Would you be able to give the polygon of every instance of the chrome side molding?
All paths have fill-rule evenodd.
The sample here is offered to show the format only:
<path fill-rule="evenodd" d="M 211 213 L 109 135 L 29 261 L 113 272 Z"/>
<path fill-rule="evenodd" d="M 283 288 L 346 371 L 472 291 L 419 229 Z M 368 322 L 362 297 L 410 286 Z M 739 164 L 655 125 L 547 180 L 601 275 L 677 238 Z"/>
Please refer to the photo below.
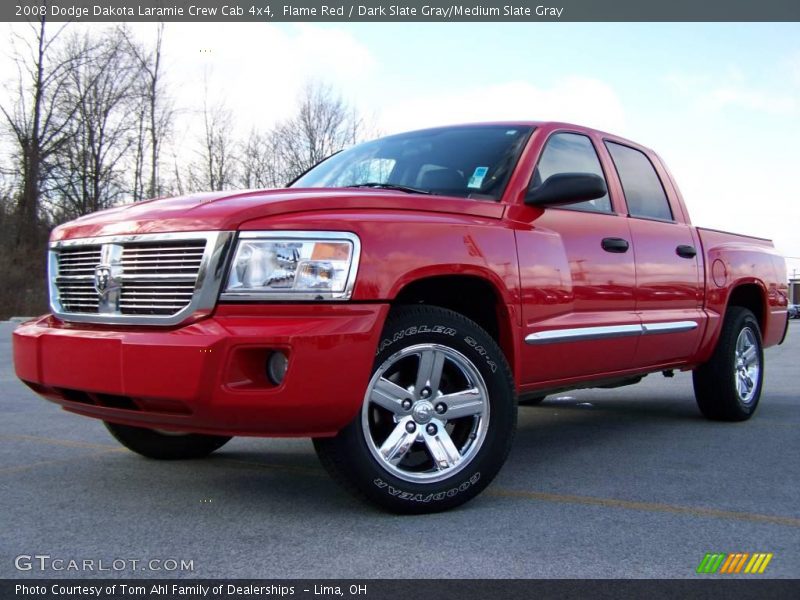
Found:
<path fill-rule="evenodd" d="M 525 337 L 525 342 L 532 345 L 613 338 L 620 337 L 674 333 L 689 331 L 699 327 L 696 321 L 674 321 L 640 324 L 634 324 L 607 326 L 600 326 L 549 330 L 532 333 Z"/>
<path fill-rule="evenodd" d="M 690 331 L 698 327 L 697 321 L 675 321 L 673 322 L 645 323 L 641 326 L 643 330 L 642 334 L 647 335 L 665 333 L 673 333 Z"/>

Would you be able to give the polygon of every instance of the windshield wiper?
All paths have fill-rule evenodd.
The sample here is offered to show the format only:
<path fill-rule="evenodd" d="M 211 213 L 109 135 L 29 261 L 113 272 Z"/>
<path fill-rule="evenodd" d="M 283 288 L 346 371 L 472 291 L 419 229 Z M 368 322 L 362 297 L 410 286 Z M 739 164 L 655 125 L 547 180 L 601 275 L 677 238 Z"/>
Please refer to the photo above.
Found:
<path fill-rule="evenodd" d="M 351 188 L 375 188 L 393 190 L 399 191 L 407 193 L 411 193 L 431 195 L 433 193 L 429 191 L 401 185 L 388 183 L 368 182 L 369 183 L 364 183 L 345 186 Z"/>

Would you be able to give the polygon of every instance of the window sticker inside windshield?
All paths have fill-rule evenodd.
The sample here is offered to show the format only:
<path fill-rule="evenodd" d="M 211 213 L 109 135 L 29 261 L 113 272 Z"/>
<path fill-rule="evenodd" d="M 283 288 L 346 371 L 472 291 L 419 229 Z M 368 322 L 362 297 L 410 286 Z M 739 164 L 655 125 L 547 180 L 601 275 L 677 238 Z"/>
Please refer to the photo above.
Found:
<path fill-rule="evenodd" d="M 488 172 L 488 167 L 480 166 L 475 169 L 467 185 L 468 188 L 473 189 L 477 189 L 481 187 L 483 180 Z"/>

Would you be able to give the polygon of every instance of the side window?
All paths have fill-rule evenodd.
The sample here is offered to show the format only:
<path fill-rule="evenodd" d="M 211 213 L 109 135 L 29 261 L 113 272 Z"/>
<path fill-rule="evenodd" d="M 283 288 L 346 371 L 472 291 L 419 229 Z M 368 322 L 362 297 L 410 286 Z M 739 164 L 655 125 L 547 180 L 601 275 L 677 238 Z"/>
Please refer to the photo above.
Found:
<path fill-rule="evenodd" d="M 549 138 L 535 170 L 530 186 L 530 190 L 540 185 L 550 176 L 561 173 L 590 173 L 605 178 L 599 159 L 590 139 L 584 135 L 568 133 L 558 133 Z M 573 204 L 565 205 L 561 208 L 593 211 L 598 212 L 611 212 L 611 205 L 608 193 L 601 198 Z"/>
<path fill-rule="evenodd" d="M 605 143 L 611 155 L 620 179 L 630 215 L 636 217 L 651 218 L 665 220 L 673 220 L 672 212 L 662 184 L 651 162 L 645 154 L 635 149 L 623 145 L 610 142 Z"/>

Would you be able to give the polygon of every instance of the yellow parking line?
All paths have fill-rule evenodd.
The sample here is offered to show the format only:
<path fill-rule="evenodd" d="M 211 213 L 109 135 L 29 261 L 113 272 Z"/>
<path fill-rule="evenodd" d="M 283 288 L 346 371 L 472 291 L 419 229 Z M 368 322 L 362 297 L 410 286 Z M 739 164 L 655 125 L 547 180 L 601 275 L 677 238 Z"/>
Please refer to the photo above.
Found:
<path fill-rule="evenodd" d="M 269 463 L 265 463 L 254 461 L 249 461 L 238 459 L 229 458 L 222 456 L 213 456 L 214 461 L 228 462 L 245 466 L 290 472 L 311 476 L 322 477 L 327 475 L 323 469 L 319 468 Z"/>
<path fill-rule="evenodd" d="M 629 501 L 620 499 L 558 494 L 499 488 L 488 488 L 485 493 L 498 497 L 519 498 L 559 503 L 600 506 L 661 513 L 683 514 L 692 516 L 720 518 L 761 523 L 765 523 L 795 527 L 800 527 L 800 519 L 792 517 L 741 512 L 699 507 L 692 507 L 660 503 Z"/>
<path fill-rule="evenodd" d="M 496 497 L 517 498 L 557 503 L 608 507 L 659 513 L 682 514 L 692 516 L 718 518 L 750 522 L 774 524 L 792 527 L 800 527 L 800 518 L 733 511 L 700 507 L 693 507 L 660 503 L 632 501 L 619 499 L 508 489 L 500 487 L 491 487 L 483 493 Z M 98 455 L 114 452 L 128 452 L 123 448 L 118 448 L 113 446 L 27 435 L 0 434 L 0 439 L 12 439 L 99 450 Z M 258 462 L 217 456 L 213 460 L 219 462 L 227 462 L 251 467 L 282 471 L 318 477 L 326 476 L 324 470 L 319 468 Z M 12 467 L 0 468 L 0 474 L 19 471 L 31 468 L 73 461 L 80 457 L 72 459 L 45 461 Z M 751 562 L 747 566 L 753 571 L 762 566 Z"/>
<path fill-rule="evenodd" d="M 0 434 L 0 440 L 24 441 L 28 441 L 61 446 L 70 447 L 109 450 L 115 450 L 120 447 L 110 444 L 98 444 L 86 442 L 60 439 L 38 436 L 19 434 Z"/>
<path fill-rule="evenodd" d="M 112 450 L 97 451 L 87 454 L 77 455 L 74 457 L 66 459 L 58 459 L 42 461 L 31 463 L 0 468 L 0 475 L 19 472 L 39 467 L 58 465 L 66 463 L 75 462 L 83 459 L 90 458 L 109 453 L 114 453 L 125 450 L 123 449 L 110 449 Z"/>

